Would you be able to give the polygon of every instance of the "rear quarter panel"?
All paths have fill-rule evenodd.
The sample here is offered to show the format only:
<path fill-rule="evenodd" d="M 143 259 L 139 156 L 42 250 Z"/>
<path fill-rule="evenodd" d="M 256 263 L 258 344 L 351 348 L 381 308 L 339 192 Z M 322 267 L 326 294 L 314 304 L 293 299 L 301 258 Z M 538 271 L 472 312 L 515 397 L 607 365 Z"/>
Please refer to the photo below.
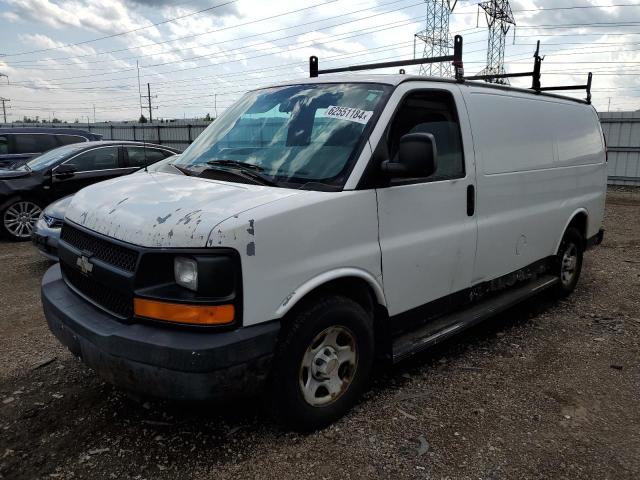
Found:
<path fill-rule="evenodd" d="M 478 167 L 477 180 L 478 245 L 474 273 L 474 282 L 485 281 L 516 270 L 544 257 L 554 255 L 566 227 L 576 213 L 582 211 L 588 215 L 587 237 L 596 234 L 602 224 L 606 186 L 605 149 L 597 114 L 591 106 L 571 101 L 510 91 L 501 92 L 493 89 L 474 87 L 462 87 L 470 117 Z"/>

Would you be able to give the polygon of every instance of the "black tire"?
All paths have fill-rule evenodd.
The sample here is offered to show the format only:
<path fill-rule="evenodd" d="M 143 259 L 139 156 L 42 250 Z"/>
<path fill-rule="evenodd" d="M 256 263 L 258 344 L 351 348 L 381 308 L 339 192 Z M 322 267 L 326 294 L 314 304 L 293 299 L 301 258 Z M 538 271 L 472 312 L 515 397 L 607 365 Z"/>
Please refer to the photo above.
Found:
<path fill-rule="evenodd" d="M 374 341 L 373 320 L 361 305 L 348 298 L 340 296 L 330 296 L 307 301 L 287 320 L 275 352 L 268 392 L 268 402 L 272 414 L 278 422 L 296 431 L 305 432 L 323 428 L 341 417 L 356 403 L 369 381 L 374 357 Z M 328 331 L 345 333 L 342 341 L 350 347 L 341 347 L 355 350 L 355 366 L 348 362 L 343 363 L 333 362 L 332 371 L 343 383 L 337 396 L 323 405 L 311 405 L 304 397 L 310 393 L 303 384 L 306 375 L 312 375 L 311 370 L 303 366 L 303 359 L 312 357 L 315 350 L 312 344 L 323 345 L 325 340 L 318 342 L 318 338 Z M 318 356 L 321 352 L 317 351 L 313 364 L 318 366 Z M 322 398 L 332 397 L 330 391 L 326 389 L 326 394 Z M 344 373 L 338 373 L 346 365 Z M 326 347 L 315 346 L 321 350 Z M 322 390 L 322 385 L 315 393 Z"/>
<path fill-rule="evenodd" d="M 562 240 L 557 254 L 556 269 L 556 274 L 560 280 L 555 288 L 555 293 L 558 298 L 564 298 L 571 294 L 577 286 L 582 268 L 584 248 L 584 239 L 578 230 L 569 226 Z M 571 261 L 567 261 L 570 257 Z"/>
<path fill-rule="evenodd" d="M 31 238 L 31 233 L 43 208 L 39 202 L 31 199 L 19 198 L 15 198 L 3 204 L 0 208 L 0 234 L 5 238 L 15 241 L 29 241 Z M 16 214 L 21 214 L 23 210 L 31 219 L 30 228 L 24 227 L 18 227 L 11 224 L 11 221 L 17 219 Z"/>

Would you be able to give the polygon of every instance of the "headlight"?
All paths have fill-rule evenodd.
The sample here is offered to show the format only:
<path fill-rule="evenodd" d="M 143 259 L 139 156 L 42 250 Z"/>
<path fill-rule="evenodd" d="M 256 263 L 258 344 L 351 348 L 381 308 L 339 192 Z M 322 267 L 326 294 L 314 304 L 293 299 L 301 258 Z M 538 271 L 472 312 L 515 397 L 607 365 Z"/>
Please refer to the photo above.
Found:
<path fill-rule="evenodd" d="M 174 274 L 176 283 L 181 286 L 195 292 L 198 290 L 198 269 L 197 262 L 193 259 L 182 257 L 175 257 L 174 262 Z"/>

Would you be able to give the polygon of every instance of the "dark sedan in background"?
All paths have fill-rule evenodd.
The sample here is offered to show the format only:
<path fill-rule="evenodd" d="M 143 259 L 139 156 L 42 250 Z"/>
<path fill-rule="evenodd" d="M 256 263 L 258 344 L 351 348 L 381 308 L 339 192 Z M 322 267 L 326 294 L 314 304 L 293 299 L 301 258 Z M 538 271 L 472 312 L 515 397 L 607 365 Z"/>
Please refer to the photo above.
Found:
<path fill-rule="evenodd" d="M 180 152 L 169 147 L 139 142 L 115 141 L 100 141 L 79 143 L 56 148 L 26 162 L 0 171 L 0 233 L 13 240 L 29 240 L 34 227 L 44 207 L 53 201 L 76 192 L 91 184 L 134 172 L 145 166 Z"/>
<path fill-rule="evenodd" d="M 70 195 L 52 203 L 45 208 L 34 228 L 32 235 L 32 240 L 34 244 L 44 256 L 53 261 L 58 262 L 58 243 L 67 208 L 74 195 Z M 148 166 L 148 172 L 162 172 L 176 174 L 182 174 L 182 172 L 171 165 L 179 158 L 179 155 L 174 155 Z"/>
<path fill-rule="evenodd" d="M 0 128 L 0 168 L 7 168 L 26 161 L 40 154 L 60 146 L 89 141 L 97 141 L 102 139 L 102 135 L 92 133 L 79 129 L 27 127 L 14 127 L 10 128 Z"/>

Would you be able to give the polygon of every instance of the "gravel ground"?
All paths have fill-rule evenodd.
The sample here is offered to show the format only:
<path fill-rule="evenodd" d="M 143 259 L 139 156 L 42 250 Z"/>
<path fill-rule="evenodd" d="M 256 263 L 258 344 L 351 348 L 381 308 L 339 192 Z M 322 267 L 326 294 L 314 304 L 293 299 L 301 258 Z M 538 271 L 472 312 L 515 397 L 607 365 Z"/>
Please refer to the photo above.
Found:
<path fill-rule="evenodd" d="M 22 479 L 43 478 L 223 479 L 230 478 L 427 478 L 448 479 L 555 478 L 640 479 L 640 195 L 618 190 L 608 196 L 605 244 L 587 253 L 581 283 L 574 295 L 560 303 L 541 296 L 488 322 L 431 351 L 380 374 L 360 404 L 349 415 L 326 430 L 305 436 L 282 431 L 261 412 L 255 399 L 229 405 L 188 406 L 132 399 L 106 384 L 64 350 L 47 330 L 39 301 L 39 281 L 48 264 L 27 244 L 0 243 L 0 262 L 3 282 L 0 304 L 0 478 Z"/>

